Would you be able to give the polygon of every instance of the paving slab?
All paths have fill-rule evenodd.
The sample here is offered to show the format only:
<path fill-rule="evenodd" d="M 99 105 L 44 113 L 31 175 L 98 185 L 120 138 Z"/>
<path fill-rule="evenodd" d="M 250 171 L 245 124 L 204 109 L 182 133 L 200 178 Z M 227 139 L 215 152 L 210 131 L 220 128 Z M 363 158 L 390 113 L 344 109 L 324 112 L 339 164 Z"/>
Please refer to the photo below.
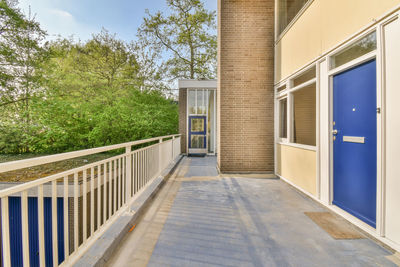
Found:
<path fill-rule="evenodd" d="M 215 157 L 185 158 L 176 174 L 160 192 L 160 198 L 155 200 L 156 206 L 144 222 L 138 222 L 139 232 L 136 228 L 120 246 L 120 251 L 110 266 L 301 266 L 396 266 L 391 259 L 392 253 L 368 238 L 339 240 L 333 238 L 307 216 L 304 212 L 329 212 L 324 207 L 279 179 L 255 179 L 243 177 L 238 178 L 214 175 L 208 175 L 217 169 Z M 141 257 L 139 249 L 142 245 L 152 250 L 150 254 L 147 248 Z M 152 224 L 158 212 L 162 212 L 162 217 L 157 220 L 157 226 Z M 152 233 L 151 242 L 146 241 L 146 233 Z M 214 177 L 214 179 L 199 179 L 198 177 Z"/>

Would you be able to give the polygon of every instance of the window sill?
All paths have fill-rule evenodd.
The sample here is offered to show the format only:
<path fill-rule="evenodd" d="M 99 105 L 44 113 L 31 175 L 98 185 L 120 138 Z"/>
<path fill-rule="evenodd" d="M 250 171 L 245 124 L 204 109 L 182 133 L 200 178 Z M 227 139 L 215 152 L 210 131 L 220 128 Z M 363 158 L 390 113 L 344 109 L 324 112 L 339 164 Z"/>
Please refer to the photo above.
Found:
<path fill-rule="evenodd" d="M 317 150 L 316 146 L 306 145 L 302 144 L 292 143 L 278 142 L 278 144 L 282 145 L 289 146 L 302 149 L 306 150 L 315 151 Z"/>

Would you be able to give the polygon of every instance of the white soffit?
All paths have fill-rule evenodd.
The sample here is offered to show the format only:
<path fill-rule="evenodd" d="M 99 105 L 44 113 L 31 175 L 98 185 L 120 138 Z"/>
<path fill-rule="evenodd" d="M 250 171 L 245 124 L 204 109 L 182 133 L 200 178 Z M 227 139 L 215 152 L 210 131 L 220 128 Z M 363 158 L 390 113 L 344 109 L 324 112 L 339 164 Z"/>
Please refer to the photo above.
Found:
<path fill-rule="evenodd" d="M 218 88 L 217 87 L 217 80 L 180 80 L 178 81 L 179 85 L 179 88 L 188 88 L 186 89 L 195 88 L 214 89 Z"/>

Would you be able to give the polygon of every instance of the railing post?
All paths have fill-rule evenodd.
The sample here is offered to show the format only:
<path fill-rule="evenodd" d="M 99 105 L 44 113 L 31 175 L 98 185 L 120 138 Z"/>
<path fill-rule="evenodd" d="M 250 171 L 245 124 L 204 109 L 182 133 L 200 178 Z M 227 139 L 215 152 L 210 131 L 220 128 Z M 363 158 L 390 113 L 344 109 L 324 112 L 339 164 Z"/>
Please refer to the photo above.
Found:
<path fill-rule="evenodd" d="M 128 202 L 131 196 L 131 188 L 132 174 L 131 155 L 131 146 L 127 146 L 125 149 L 126 157 L 126 175 L 125 173 L 126 181 L 126 202 Z"/>
<path fill-rule="evenodd" d="M 162 149 L 161 151 L 162 146 L 161 145 L 163 141 L 162 142 L 162 138 L 160 139 L 159 140 L 159 145 L 158 143 L 159 151 L 159 163 L 158 170 L 159 174 L 161 173 L 162 169 Z"/>
<path fill-rule="evenodd" d="M 172 161 L 173 161 L 175 157 L 174 156 L 174 150 L 175 136 L 173 136 L 172 139 Z"/>

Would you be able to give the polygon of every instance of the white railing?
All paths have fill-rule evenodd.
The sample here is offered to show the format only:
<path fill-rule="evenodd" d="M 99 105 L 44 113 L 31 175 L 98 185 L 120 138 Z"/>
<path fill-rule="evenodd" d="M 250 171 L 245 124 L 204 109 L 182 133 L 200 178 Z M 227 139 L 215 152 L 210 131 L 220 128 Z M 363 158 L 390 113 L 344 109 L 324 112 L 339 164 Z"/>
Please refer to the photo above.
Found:
<path fill-rule="evenodd" d="M 1 257 L 3 266 L 28 266 L 32 265 L 49 266 L 70 265 L 78 259 L 94 242 L 128 207 L 150 181 L 161 173 L 181 153 L 180 144 L 180 135 L 171 135 L 109 146 L 5 163 L 0 164 L 0 173 L 16 170 L 117 149 L 125 148 L 125 153 L 57 174 L 8 188 L 0 191 L 1 207 Z M 132 151 L 131 147 L 147 143 L 148 146 Z"/>

